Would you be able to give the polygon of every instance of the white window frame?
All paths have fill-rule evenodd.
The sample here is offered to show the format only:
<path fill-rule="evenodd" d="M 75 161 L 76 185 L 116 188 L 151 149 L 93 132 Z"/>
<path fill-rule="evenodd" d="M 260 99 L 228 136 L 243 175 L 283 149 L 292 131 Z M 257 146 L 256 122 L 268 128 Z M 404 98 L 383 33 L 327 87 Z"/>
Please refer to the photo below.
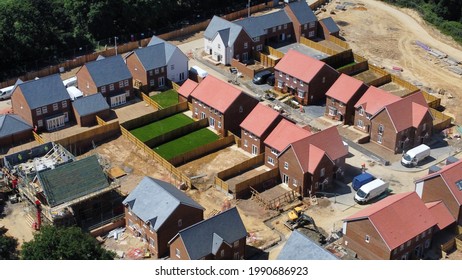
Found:
<path fill-rule="evenodd" d="M 244 42 L 244 49 L 247 49 L 248 47 L 248 42 Z"/>
<path fill-rule="evenodd" d="M 244 147 L 248 147 L 248 140 L 246 139 L 244 139 Z"/>
<path fill-rule="evenodd" d="M 315 26 L 315 22 L 310 22 L 309 25 L 310 28 L 314 28 Z"/>
<path fill-rule="evenodd" d="M 149 237 L 149 243 L 151 247 L 155 248 L 155 240 L 151 237 Z"/>
<path fill-rule="evenodd" d="M 37 121 L 37 126 L 39 127 L 43 127 L 43 120 L 41 119 Z"/>
<path fill-rule="evenodd" d="M 174 70 L 175 68 L 173 63 L 170 67 L 171 70 Z"/>
<path fill-rule="evenodd" d="M 123 80 L 119 81 L 119 88 L 122 88 L 124 84 Z"/>
<path fill-rule="evenodd" d="M 62 102 L 62 108 L 67 108 L 67 101 L 65 100 L 63 101 Z"/>
<path fill-rule="evenodd" d="M 370 243 L 370 236 L 366 234 L 365 237 L 365 241 L 366 243 Z"/>
<path fill-rule="evenodd" d="M 300 98 L 304 98 L 305 96 L 305 92 L 303 90 L 299 89 L 298 92 L 298 97 Z"/>
<path fill-rule="evenodd" d="M 57 111 L 59 108 L 58 103 L 53 103 L 53 111 Z"/>
<path fill-rule="evenodd" d="M 101 89 L 101 93 L 106 93 L 106 86 L 102 86 Z"/>
<path fill-rule="evenodd" d="M 36 111 L 36 115 L 38 116 L 42 115 L 42 111 L 41 108 L 37 108 Z"/>
<path fill-rule="evenodd" d="M 152 79 L 150 81 L 150 86 L 154 86 L 155 85 L 155 81 L 156 80 Z"/>
<path fill-rule="evenodd" d="M 159 68 L 156 68 L 155 70 L 155 74 L 159 74 Z"/>
<path fill-rule="evenodd" d="M 268 156 L 267 162 L 271 165 L 275 166 L 273 165 L 275 165 L 274 159 L 270 156 Z"/>
<path fill-rule="evenodd" d="M 287 29 L 287 24 L 284 24 L 284 29 Z"/>
<path fill-rule="evenodd" d="M 320 177 L 324 177 L 325 175 L 325 168 L 321 168 L 320 173 Z"/>
<path fill-rule="evenodd" d="M 124 79 L 124 84 L 125 88 L 127 86 L 129 86 L 129 80 L 127 79 L 125 81 Z"/>
<path fill-rule="evenodd" d="M 177 258 L 180 258 L 181 256 L 181 251 L 177 248 L 175 248 L 175 254 Z"/>
<path fill-rule="evenodd" d="M 284 169 L 288 170 L 289 168 L 289 163 L 288 162 L 284 162 Z"/>
<path fill-rule="evenodd" d="M 271 153 L 277 156 L 279 155 L 279 152 L 276 150 L 272 148 L 271 149 Z"/>
<path fill-rule="evenodd" d="M 109 87 L 109 91 L 114 91 L 114 84 L 110 84 Z"/>

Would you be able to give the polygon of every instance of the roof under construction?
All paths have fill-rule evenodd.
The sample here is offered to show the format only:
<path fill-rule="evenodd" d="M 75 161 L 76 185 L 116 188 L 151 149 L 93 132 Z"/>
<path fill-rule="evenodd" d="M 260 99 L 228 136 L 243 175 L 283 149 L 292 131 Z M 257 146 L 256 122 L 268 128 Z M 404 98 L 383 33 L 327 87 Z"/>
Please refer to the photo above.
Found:
<path fill-rule="evenodd" d="M 93 193 L 101 191 L 109 186 L 108 180 L 99 163 L 96 155 L 94 155 L 89 157 L 76 161 L 55 167 L 56 168 L 43 171 L 37 174 L 39 180 L 42 186 L 49 205 L 52 207 L 89 195 Z"/>

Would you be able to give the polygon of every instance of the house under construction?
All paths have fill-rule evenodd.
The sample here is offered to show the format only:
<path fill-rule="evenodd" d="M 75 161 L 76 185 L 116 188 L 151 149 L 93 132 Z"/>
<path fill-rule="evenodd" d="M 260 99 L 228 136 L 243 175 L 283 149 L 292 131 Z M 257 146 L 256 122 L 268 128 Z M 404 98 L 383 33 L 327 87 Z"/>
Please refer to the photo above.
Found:
<path fill-rule="evenodd" d="M 13 182 L 15 179 L 18 193 L 29 202 L 28 209 L 32 209 L 29 214 L 34 220 L 34 227 L 39 228 L 41 223 L 49 223 L 55 225 L 77 225 L 88 231 L 98 228 L 119 219 L 123 219 L 124 208 L 121 202 L 124 198 L 118 193 L 119 184 L 108 180 L 106 172 L 98 160 L 98 156 L 94 155 L 78 160 L 68 151 L 58 144 L 50 142 L 37 147 L 7 156 L 3 160 L 4 170 Z"/>

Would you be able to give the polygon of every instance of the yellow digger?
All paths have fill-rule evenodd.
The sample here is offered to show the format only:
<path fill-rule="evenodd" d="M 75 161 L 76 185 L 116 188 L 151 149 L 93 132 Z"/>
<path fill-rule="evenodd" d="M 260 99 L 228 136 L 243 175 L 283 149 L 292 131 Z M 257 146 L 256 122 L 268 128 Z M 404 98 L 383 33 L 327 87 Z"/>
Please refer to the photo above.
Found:
<path fill-rule="evenodd" d="M 300 207 L 296 207 L 288 213 L 288 220 L 283 224 L 291 230 L 294 230 L 301 227 L 305 227 L 309 225 L 313 227 L 310 229 L 319 234 L 319 241 L 320 245 L 325 243 L 325 238 L 316 225 L 314 219 L 304 213 L 303 214 L 303 209 Z"/>

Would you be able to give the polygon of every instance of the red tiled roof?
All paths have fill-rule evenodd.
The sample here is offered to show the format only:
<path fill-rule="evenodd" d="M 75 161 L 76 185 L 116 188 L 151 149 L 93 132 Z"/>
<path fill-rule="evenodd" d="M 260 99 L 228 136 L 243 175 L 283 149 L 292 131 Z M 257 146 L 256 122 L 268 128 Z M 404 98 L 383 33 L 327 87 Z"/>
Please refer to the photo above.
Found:
<path fill-rule="evenodd" d="M 295 154 L 304 172 L 308 172 L 313 173 L 324 155 L 325 153 L 332 161 L 345 156 L 349 153 L 346 147 L 345 147 L 336 127 L 333 126 L 304 138 L 291 144 Z"/>
<path fill-rule="evenodd" d="M 369 219 L 391 251 L 401 245 L 437 224 L 437 222 L 423 202 L 415 192 L 409 192 L 407 193 L 402 193 L 390 196 L 368 207 L 343 220 L 351 223 L 353 220 Z"/>
<path fill-rule="evenodd" d="M 439 230 L 443 230 L 444 229 L 456 221 L 454 217 L 451 214 L 449 210 L 446 206 L 442 201 L 439 201 L 435 202 L 425 203 L 426 206 L 437 222 L 437 226 Z"/>
<path fill-rule="evenodd" d="M 364 83 L 356 78 L 346 75 L 342 73 L 338 79 L 335 82 L 329 89 L 326 93 L 326 96 L 330 97 L 346 104 L 350 101 L 350 100 L 356 93 L 361 87 Z"/>
<path fill-rule="evenodd" d="M 312 133 L 294 124 L 287 120 L 282 119 L 272 132 L 268 136 L 264 142 L 264 144 L 270 147 L 275 149 L 280 152 L 286 148 L 290 144 L 310 135 Z"/>
<path fill-rule="evenodd" d="M 424 97 L 420 91 L 416 93 L 411 95 L 404 98 L 398 100 L 386 106 L 385 109 L 387 110 L 391 120 L 394 125 L 397 133 L 411 127 L 417 128 L 420 124 L 425 116 L 428 112 L 428 106 Z M 404 114 L 403 112 L 408 112 Z"/>
<path fill-rule="evenodd" d="M 191 96 L 224 114 L 226 111 L 239 96 L 242 92 L 241 90 L 233 86 L 228 83 L 217 78 L 211 75 L 209 75 L 201 81 L 191 94 Z"/>
<path fill-rule="evenodd" d="M 269 107 L 259 103 L 249 114 L 243 121 L 240 126 L 244 129 L 259 137 L 263 136 L 262 135 L 277 118 L 280 114 L 276 111 Z"/>
<path fill-rule="evenodd" d="M 183 96 L 183 97 L 188 98 L 189 96 L 197 86 L 198 84 L 198 83 L 190 79 L 187 79 L 178 90 L 178 93 Z"/>
<path fill-rule="evenodd" d="M 365 112 L 371 115 L 375 114 L 385 106 L 394 102 L 400 100 L 400 97 L 394 95 L 381 89 L 372 86 L 368 88 L 368 89 L 355 105 L 355 109 L 361 106 L 364 108 Z"/>
<path fill-rule="evenodd" d="M 298 79 L 308 84 L 315 76 L 325 65 L 325 63 L 303 54 L 297 51 L 290 49 L 277 64 L 274 69 L 280 71 Z"/>

